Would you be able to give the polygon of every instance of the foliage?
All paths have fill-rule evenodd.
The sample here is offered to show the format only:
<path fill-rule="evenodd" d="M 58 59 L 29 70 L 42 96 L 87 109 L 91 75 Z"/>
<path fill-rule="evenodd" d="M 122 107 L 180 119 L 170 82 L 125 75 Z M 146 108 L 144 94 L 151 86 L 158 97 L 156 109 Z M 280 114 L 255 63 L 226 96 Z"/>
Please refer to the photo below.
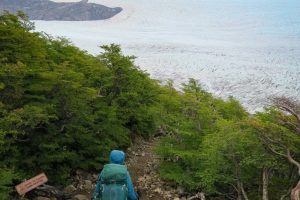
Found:
<path fill-rule="evenodd" d="M 13 192 L 13 182 L 14 180 L 19 178 L 19 177 L 13 169 L 10 169 L 6 167 L 2 166 L 0 168 L 0 178 L 1 176 L 0 183 L 0 199 L 8 199 L 11 192 Z"/>
<path fill-rule="evenodd" d="M 195 80 L 191 79 L 189 82 L 183 85 L 183 92 L 174 94 L 174 89 L 169 85 L 164 87 L 166 91 L 161 97 L 164 103 L 168 102 L 170 105 L 165 105 L 163 115 L 165 126 L 169 135 L 164 138 L 157 150 L 163 159 L 160 172 L 163 179 L 173 182 L 185 187 L 189 191 L 203 191 L 208 197 L 215 198 L 228 199 L 239 198 L 260 199 L 262 195 L 262 172 L 267 169 L 269 173 L 269 177 L 268 187 L 270 200 L 287 193 L 289 187 L 295 183 L 297 177 L 294 168 L 279 156 L 273 154 L 269 149 L 264 140 L 267 137 L 282 142 L 293 149 L 294 156 L 299 155 L 299 138 L 292 133 L 293 129 L 285 126 L 279 122 L 293 120 L 287 123 L 291 125 L 294 119 L 290 116 L 273 108 L 257 114 L 254 116 L 247 113 L 235 98 L 229 97 L 227 101 L 214 97 L 202 89 L 200 84 Z"/>
<path fill-rule="evenodd" d="M 50 183 L 65 184 L 74 171 L 78 169 L 98 172 L 103 164 L 107 162 L 109 152 L 115 148 L 126 148 L 130 143 L 130 139 L 138 135 L 147 137 L 154 132 L 156 125 L 154 108 L 158 101 L 156 97 L 159 87 L 157 82 L 150 79 L 147 74 L 134 65 L 133 57 L 124 56 L 119 46 L 115 45 L 103 46 L 104 52 L 98 56 L 93 56 L 73 46 L 68 40 L 61 38 L 56 39 L 41 33 L 32 32 L 33 27 L 24 14 L 13 15 L 8 12 L 0 17 L 0 141 L 1 145 L 0 156 L 4 159 L 3 163 L 8 169 L 13 168 L 20 174 L 19 180 L 33 176 L 43 171 L 48 175 Z M 8 184 L 13 172 L 5 172 Z"/>

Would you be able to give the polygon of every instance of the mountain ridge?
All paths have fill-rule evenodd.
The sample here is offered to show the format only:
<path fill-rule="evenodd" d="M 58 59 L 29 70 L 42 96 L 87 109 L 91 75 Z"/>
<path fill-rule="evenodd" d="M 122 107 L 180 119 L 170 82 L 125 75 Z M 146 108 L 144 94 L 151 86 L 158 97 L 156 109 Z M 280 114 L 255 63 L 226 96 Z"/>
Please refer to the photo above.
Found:
<path fill-rule="evenodd" d="M 21 10 L 28 14 L 29 18 L 32 20 L 58 21 L 80 21 L 101 20 L 108 19 L 114 16 L 122 11 L 121 7 L 110 8 L 103 5 L 92 3 L 88 3 L 88 0 L 83 0 L 79 2 L 63 3 L 59 3 L 48 0 L 28 0 L 24 1 L 20 0 L 4 0 L 0 2 L 0 13 L 7 9 L 10 12 L 15 13 L 20 10 Z"/>

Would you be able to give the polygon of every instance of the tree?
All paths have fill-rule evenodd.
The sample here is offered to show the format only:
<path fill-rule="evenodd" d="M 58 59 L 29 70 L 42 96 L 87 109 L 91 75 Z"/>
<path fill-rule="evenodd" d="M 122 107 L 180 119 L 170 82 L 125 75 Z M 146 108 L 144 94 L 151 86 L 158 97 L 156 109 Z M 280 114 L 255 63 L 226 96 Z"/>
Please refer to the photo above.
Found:
<path fill-rule="evenodd" d="M 170 85 L 165 86 L 166 92 L 160 96 L 164 98 L 164 127 L 167 127 L 166 132 L 170 134 L 163 139 L 158 151 L 163 159 L 160 172 L 163 179 L 174 182 L 185 187 L 189 191 L 202 191 L 209 197 L 218 197 L 224 199 L 272 199 L 285 194 L 286 185 L 291 184 L 290 176 L 288 172 L 292 171 L 287 163 L 283 162 L 281 158 L 272 154 L 261 138 L 262 132 L 252 122 L 257 120 L 256 116 L 252 116 L 248 114 L 238 101 L 231 97 L 226 101 L 215 97 L 202 89 L 198 81 L 191 79 L 188 83 L 184 84 L 183 93 L 176 93 Z M 265 131 L 270 135 L 271 133 L 269 129 Z M 273 131 L 278 130 L 275 125 Z M 290 134 L 286 137 L 291 140 Z M 267 115 L 265 111 L 262 115 Z"/>
<path fill-rule="evenodd" d="M 0 15 L 0 61 L 5 61 L 6 63 L 10 63 L 17 64 L 18 62 L 25 63 L 29 64 L 30 67 L 34 67 L 38 65 L 43 65 L 44 58 L 46 55 L 45 49 L 43 47 L 44 44 L 41 38 L 37 37 L 40 34 L 36 33 L 30 32 L 34 27 L 32 24 L 24 14 L 20 12 L 16 15 L 5 12 L 4 15 Z"/>
<path fill-rule="evenodd" d="M 152 111 L 153 107 L 156 106 L 158 100 L 156 96 L 158 95 L 159 87 L 157 83 L 149 78 L 147 74 L 134 65 L 134 56 L 124 56 L 121 51 L 120 46 L 114 44 L 109 46 L 105 45 L 101 47 L 106 51 L 104 53 L 98 56 L 99 60 L 105 64 L 109 69 L 111 74 L 110 82 L 102 87 L 103 94 L 101 95 L 106 96 L 107 104 L 116 106 L 118 118 L 122 121 L 123 125 L 133 132 L 146 136 L 148 136 L 155 131 L 156 126 L 154 116 L 155 115 Z"/>
<path fill-rule="evenodd" d="M 298 177 L 296 180 L 299 179 L 300 171 L 300 165 L 297 159 L 299 155 L 299 148 L 300 141 L 299 132 L 300 124 L 299 117 L 300 109 L 299 103 L 291 99 L 284 97 L 276 97 L 272 98 L 273 106 L 264 113 L 258 113 L 257 116 L 258 121 L 253 122 L 255 128 L 260 132 L 260 137 L 261 139 L 269 150 L 271 152 L 275 155 L 285 158 L 287 162 L 293 165 L 296 169 L 296 173 Z M 293 200 L 299 198 L 299 181 L 291 192 L 291 197 Z"/>
<path fill-rule="evenodd" d="M 293 122 L 289 122 L 289 120 L 279 121 L 279 123 L 287 127 L 292 130 L 296 135 L 297 133 L 299 138 L 300 134 L 300 103 L 296 101 L 289 98 L 283 97 L 275 97 L 274 99 L 273 97 L 273 102 L 276 108 L 280 109 L 281 111 L 286 112 L 292 116 L 296 119 L 291 121 Z M 276 154 L 286 157 L 289 162 L 295 166 L 298 170 L 298 176 L 300 179 L 300 162 L 294 159 L 292 155 L 291 156 L 291 151 L 288 147 L 283 145 L 283 146 L 286 150 L 286 154 L 283 154 L 278 152 L 271 148 L 269 149 Z M 299 200 L 300 198 L 300 180 L 299 180 L 296 186 L 292 189 L 291 194 L 291 199 L 294 200 Z"/>

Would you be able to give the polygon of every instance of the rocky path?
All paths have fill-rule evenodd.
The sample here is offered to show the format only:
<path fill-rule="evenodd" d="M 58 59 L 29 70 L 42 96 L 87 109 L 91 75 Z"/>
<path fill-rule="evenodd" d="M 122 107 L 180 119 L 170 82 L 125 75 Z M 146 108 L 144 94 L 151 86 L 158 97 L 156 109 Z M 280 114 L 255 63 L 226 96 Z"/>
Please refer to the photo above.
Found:
<path fill-rule="evenodd" d="M 126 164 L 133 181 L 135 187 L 140 193 L 140 200 L 186 200 L 199 199 L 204 200 L 205 198 L 200 195 L 192 196 L 184 192 L 183 188 L 172 186 L 160 179 L 158 170 L 160 161 L 159 157 L 155 153 L 155 148 L 158 144 L 160 138 L 155 138 L 146 141 L 138 137 L 133 143 L 131 147 L 126 150 Z M 94 190 L 98 174 L 91 174 L 78 170 L 73 178 L 73 182 L 62 190 L 51 186 L 49 186 L 36 190 L 34 196 L 37 198 L 30 198 L 28 199 L 41 200 L 90 200 L 91 195 Z"/>
<path fill-rule="evenodd" d="M 136 139 L 132 147 L 128 149 L 127 154 L 126 164 L 133 180 L 134 184 L 141 194 L 140 199 L 141 200 L 182 200 L 187 199 L 184 197 L 179 198 L 179 193 L 182 193 L 184 191 L 180 191 L 180 188 L 176 189 L 176 190 L 169 186 L 165 183 L 160 180 L 158 172 L 159 158 L 154 152 L 155 147 L 158 146 L 159 138 L 155 138 L 148 141 L 145 141 L 141 139 Z"/>

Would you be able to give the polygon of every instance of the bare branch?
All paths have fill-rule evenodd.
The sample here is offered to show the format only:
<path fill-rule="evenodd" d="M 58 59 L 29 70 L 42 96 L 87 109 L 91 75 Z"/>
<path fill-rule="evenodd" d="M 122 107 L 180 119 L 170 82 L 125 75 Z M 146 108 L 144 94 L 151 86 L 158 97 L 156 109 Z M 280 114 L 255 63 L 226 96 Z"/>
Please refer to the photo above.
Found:
<path fill-rule="evenodd" d="M 291 200 L 300 200 L 300 180 L 297 185 L 292 189 L 291 194 Z"/>
<path fill-rule="evenodd" d="M 30 140 L 30 138 L 23 139 L 17 138 L 14 139 L 18 142 L 29 142 Z"/>
<path fill-rule="evenodd" d="M 230 183 L 230 184 L 236 191 L 237 193 L 239 191 L 237 187 L 233 184 Z"/>
<path fill-rule="evenodd" d="M 300 126 L 300 104 L 297 102 L 292 100 L 292 99 L 285 97 L 273 97 L 271 99 L 274 105 L 281 110 L 287 112 L 295 117 L 298 123 L 298 129 Z"/>
<path fill-rule="evenodd" d="M 266 145 L 270 151 L 277 155 L 287 158 L 287 155 L 286 155 L 275 150 L 269 145 Z"/>
<path fill-rule="evenodd" d="M 291 150 L 287 149 L 287 157 L 290 163 L 294 164 L 298 169 L 298 174 L 300 177 L 300 163 L 293 159 L 290 153 L 290 151 Z"/>

